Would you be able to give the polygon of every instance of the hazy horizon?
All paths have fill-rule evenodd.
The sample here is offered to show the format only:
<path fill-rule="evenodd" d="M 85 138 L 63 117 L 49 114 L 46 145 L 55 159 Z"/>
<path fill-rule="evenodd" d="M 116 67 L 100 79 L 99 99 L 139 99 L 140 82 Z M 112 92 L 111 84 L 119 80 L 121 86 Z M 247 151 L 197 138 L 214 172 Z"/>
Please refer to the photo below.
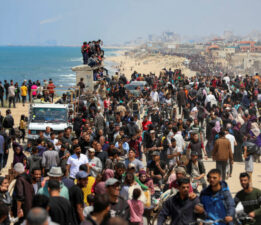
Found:
<path fill-rule="evenodd" d="M 22 1 L 18 0 L 6 1 L 2 0 L 0 11 L 0 45 L 44 45 L 48 44 L 67 45 L 75 45 L 79 46 L 84 40 L 91 40 L 102 39 L 105 45 L 109 45 L 122 44 L 128 41 L 134 40 L 138 37 L 146 38 L 150 34 L 157 35 L 165 31 L 172 31 L 183 36 L 196 37 L 207 36 L 213 34 L 222 35 L 224 31 L 231 31 L 238 35 L 245 35 L 254 30 L 260 31 L 261 27 L 258 23 L 261 18 L 259 11 L 261 7 L 261 1 L 255 0 L 248 2 L 241 0 L 232 0 L 228 1 L 224 0 L 187 0 L 183 1 L 169 0 L 164 0 L 160 1 L 154 0 L 102 0 L 98 1 L 80 0 L 75 1 L 67 0 L 48 0 L 42 1 L 24 0 Z"/>

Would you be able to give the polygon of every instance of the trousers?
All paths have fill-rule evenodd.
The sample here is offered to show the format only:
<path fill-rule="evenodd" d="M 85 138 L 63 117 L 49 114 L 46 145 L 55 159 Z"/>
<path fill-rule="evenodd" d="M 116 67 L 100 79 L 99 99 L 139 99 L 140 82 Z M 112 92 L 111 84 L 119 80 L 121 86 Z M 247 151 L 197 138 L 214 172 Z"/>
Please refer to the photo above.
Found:
<path fill-rule="evenodd" d="M 227 161 L 216 161 L 216 169 L 219 169 L 221 172 L 222 180 L 225 181 L 226 177 L 226 173 L 227 169 L 226 171 L 227 165 Z"/>

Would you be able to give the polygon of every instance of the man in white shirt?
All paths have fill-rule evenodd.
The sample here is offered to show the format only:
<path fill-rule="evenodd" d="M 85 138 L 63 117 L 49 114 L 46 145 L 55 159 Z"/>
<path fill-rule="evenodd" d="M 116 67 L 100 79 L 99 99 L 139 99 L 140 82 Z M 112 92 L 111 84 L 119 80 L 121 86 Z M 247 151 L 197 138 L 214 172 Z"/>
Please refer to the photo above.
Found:
<path fill-rule="evenodd" d="M 205 105 L 206 107 L 209 102 L 211 107 L 213 104 L 217 104 L 217 101 L 215 97 L 212 93 L 211 91 L 207 96 L 205 100 Z"/>
<path fill-rule="evenodd" d="M 176 146 L 182 151 L 183 151 L 185 147 L 185 143 L 180 130 L 179 132 L 177 127 L 173 127 L 174 137 L 176 141 Z"/>
<path fill-rule="evenodd" d="M 85 164 L 87 165 L 89 161 L 88 160 L 87 156 L 81 153 L 81 147 L 79 145 L 75 145 L 73 149 L 75 154 L 71 155 L 68 159 L 67 164 L 67 173 L 69 173 L 69 177 L 72 179 L 75 179 L 76 174 L 80 171 L 79 170 L 80 165 Z"/>
<path fill-rule="evenodd" d="M 168 148 L 167 153 L 167 157 L 169 161 L 169 167 L 170 167 L 178 163 L 179 162 L 179 158 L 182 152 L 182 151 L 179 147 L 178 148 L 176 144 L 176 140 L 175 138 L 171 138 L 171 146 Z"/>
<path fill-rule="evenodd" d="M 155 89 L 151 92 L 150 96 L 152 99 L 154 103 L 158 103 L 159 101 L 159 97 L 158 93 L 156 89 Z"/>
<path fill-rule="evenodd" d="M 224 77 L 223 78 L 223 79 L 226 83 L 228 86 L 230 82 L 230 79 L 228 75 L 226 73 Z"/>
<path fill-rule="evenodd" d="M 237 143 L 234 136 L 231 134 L 230 134 L 228 129 L 226 129 L 225 132 L 225 138 L 229 140 L 231 145 L 232 154 L 234 155 L 234 146 L 237 146 Z M 228 162 L 229 164 L 229 166 L 227 166 L 227 172 L 230 177 L 231 177 L 233 168 L 233 163 L 232 165 L 230 161 Z"/>

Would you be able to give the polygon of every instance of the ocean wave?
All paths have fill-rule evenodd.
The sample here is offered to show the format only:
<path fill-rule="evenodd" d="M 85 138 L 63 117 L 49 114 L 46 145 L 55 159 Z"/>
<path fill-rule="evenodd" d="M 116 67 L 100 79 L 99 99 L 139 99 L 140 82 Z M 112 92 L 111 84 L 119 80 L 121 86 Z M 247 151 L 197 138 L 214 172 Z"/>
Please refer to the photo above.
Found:
<path fill-rule="evenodd" d="M 69 60 L 69 61 L 74 62 L 81 62 L 82 60 L 82 58 L 72 58 L 70 59 Z"/>
<path fill-rule="evenodd" d="M 74 74 L 61 74 L 63 75 L 59 75 L 57 76 L 68 78 L 76 78 L 76 75 Z"/>

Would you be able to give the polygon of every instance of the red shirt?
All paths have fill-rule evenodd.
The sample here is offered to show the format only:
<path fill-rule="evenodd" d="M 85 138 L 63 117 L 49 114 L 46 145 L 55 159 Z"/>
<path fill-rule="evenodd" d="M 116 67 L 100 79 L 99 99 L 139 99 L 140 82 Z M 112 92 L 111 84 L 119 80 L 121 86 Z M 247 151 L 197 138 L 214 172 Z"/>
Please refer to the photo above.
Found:
<path fill-rule="evenodd" d="M 53 94 L 54 92 L 54 88 L 56 87 L 53 83 L 49 83 L 51 84 L 48 84 L 47 89 L 49 90 L 49 94 Z"/>
<path fill-rule="evenodd" d="M 107 108 L 105 109 L 109 108 L 110 104 L 110 100 L 104 100 L 104 108 Z"/>
<path fill-rule="evenodd" d="M 144 130 L 148 130 L 148 126 L 153 123 L 150 121 L 145 121 L 147 122 L 143 121 L 142 124 L 143 131 Z"/>

